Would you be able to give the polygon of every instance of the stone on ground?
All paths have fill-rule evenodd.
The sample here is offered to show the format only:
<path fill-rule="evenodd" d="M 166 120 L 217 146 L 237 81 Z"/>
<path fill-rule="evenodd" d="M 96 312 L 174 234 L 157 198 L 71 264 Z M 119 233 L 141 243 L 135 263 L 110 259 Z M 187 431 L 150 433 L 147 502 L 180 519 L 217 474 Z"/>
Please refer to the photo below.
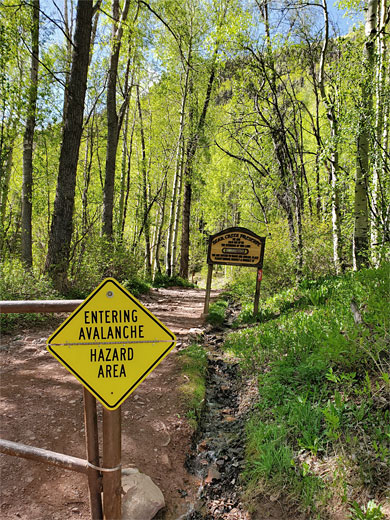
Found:
<path fill-rule="evenodd" d="M 165 506 L 165 502 L 164 497 L 161 491 L 154 483 L 150 477 L 133 468 L 123 470 L 122 477 L 122 487 L 125 494 L 122 500 L 122 520 L 149 520 L 153 519 L 157 512 Z"/>

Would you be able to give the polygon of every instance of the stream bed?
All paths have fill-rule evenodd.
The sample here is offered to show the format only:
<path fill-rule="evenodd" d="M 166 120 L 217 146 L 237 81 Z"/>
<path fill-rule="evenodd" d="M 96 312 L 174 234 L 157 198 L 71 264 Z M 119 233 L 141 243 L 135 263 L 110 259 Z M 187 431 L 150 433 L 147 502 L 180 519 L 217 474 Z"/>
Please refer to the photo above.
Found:
<path fill-rule="evenodd" d="M 220 348 L 223 343 L 223 330 L 217 332 L 214 330 L 204 335 L 203 344 L 208 354 L 208 372 L 206 388 L 205 406 L 193 444 L 193 449 L 187 459 L 187 466 L 190 472 L 198 476 L 201 482 L 195 503 L 191 504 L 189 511 L 177 520 L 248 520 L 250 517 L 241 500 L 241 490 L 240 475 L 244 468 L 245 438 L 245 427 L 246 417 L 257 394 L 256 386 L 253 381 L 243 383 L 237 362 L 225 354 Z"/>

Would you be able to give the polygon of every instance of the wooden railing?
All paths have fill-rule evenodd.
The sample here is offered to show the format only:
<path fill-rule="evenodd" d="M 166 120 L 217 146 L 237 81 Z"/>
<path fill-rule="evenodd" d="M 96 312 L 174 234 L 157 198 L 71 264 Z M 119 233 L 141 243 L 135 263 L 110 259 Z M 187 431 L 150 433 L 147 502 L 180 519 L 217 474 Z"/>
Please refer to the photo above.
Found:
<path fill-rule="evenodd" d="M 0 453 L 11 455 L 61 467 L 65 469 L 87 474 L 88 480 L 91 516 L 92 520 L 103 520 L 103 509 L 101 496 L 105 480 L 107 481 L 106 490 L 112 487 L 111 480 L 119 477 L 113 473 L 119 473 L 120 479 L 120 465 L 117 471 L 113 471 L 109 461 L 105 461 L 109 469 L 100 468 L 96 401 L 95 397 L 84 388 L 84 413 L 87 459 L 86 460 L 55 452 L 6 440 L 0 440 Z M 84 300 L 36 300 L 32 301 L 0 301 L 0 314 L 19 313 L 51 313 L 70 312 L 75 310 Z M 110 492 L 107 492 L 105 502 L 118 502 L 117 496 L 110 497 Z M 113 520 L 115 518 L 106 512 L 104 518 Z M 119 505 L 115 504 L 114 509 L 120 509 L 120 496 Z"/>

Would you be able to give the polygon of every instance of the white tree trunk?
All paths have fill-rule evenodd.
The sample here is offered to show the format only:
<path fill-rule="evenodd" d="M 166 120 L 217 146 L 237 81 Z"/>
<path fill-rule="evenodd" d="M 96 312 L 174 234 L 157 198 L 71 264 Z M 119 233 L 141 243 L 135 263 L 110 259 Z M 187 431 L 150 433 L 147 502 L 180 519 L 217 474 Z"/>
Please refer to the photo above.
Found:
<path fill-rule="evenodd" d="M 379 7 L 379 36 L 377 42 L 376 84 L 375 134 L 373 174 L 372 179 L 372 205 L 373 217 L 371 225 L 371 261 L 374 266 L 378 267 L 380 259 L 380 250 L 378 246 L 384 237 L 380 234 L 381 226 L 381 208 L 379 207 L 380 175 L 384 168 L 386 161 L 385 153 L 388 133 L 387 124 L 387 105 L 384 98 L 386 70 L 385 72 L 386 54 L 386 42 L 384 33 L 386 21 L 387 9 L 387 0 L 381 0 Z"/>
<path fill-rule="evenodd" d="M 373 69 L 375 50 L 375 40 L 377 28 L 377 14 L 378 0 L 368 0 L 365 27 L 366 42 L 365 40 L 363 59 L 363 75 L 361 85 L 362 104 L 360 110 L 360 114 L 356 160 L 355 196 L 354 211 L 354 219 L 355 217 L 353 250 L 354 256 L 354 269 L 359 269 L 368 263 L 369 235 L 368 192 L 369 180 L 370 128 L 373 99 L 371 87 L 373 78 Z"/>

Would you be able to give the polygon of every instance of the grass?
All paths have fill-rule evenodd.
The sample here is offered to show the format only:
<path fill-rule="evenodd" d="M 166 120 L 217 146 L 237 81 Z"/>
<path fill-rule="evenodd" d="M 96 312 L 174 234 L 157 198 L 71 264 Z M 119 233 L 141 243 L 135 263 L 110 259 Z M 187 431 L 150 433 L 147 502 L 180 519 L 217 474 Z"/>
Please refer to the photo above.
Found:
<path fill-rule="evenodd" d="M 217 301 L 210 304 L 209 311 L 207 318 L 207 322 L 215 326 L 220 325 L 224 322 L 225 318 L 226 311 L 228 306 L 228 301 L 224 297 L 220 297 Z"/>
<path fill-rule="evenodd" d="M 263 303 L 262 318 L 266 317 L 261 325 L 232 332 L 227 338 L 224 348 L 239 357 L 242 369 L 258 376 L 259 398 L 254 414 L 247 427 L 247 462 L 246 477 L 249 488 L 261 487 L 272 493 L 278 490 L 297 502 L 301 509 L 310 513 L 312 518 L 326 518 L 331 504 L 354 512 L 352 518 L 379 518 L 380 500 L 384 500 L 390 463 L 390 415 L 387 407 L 390 388 L 389 321 L 387 302 L 390 276 L 390 267 L 388 263 L 378 270 L 366 270 L 337 277 L 327 277 L 313 282 L 305 281 L 296 291 L 286 290 Z M 369 510 L 368 504 L 360 503 L 359 495 L 364 489 L 367 495 L 375 496 L 378 503 Z M 351 308 L 356 309 L 361 322 L 357 323 Z"/>
<path fill-rule="evenodd" d="M 183 350 L 178 352 L 182 368 L 182 373 L 185 379 L 185 383 L 180 386 L 180 389 L 188 410 L 187 417 L 191 426 L 196 429 L 203 408 L 206 389 L 205 379 L 207 371 L 207 354 L 204 348 L 197 343 L 193 343 Z"/>

